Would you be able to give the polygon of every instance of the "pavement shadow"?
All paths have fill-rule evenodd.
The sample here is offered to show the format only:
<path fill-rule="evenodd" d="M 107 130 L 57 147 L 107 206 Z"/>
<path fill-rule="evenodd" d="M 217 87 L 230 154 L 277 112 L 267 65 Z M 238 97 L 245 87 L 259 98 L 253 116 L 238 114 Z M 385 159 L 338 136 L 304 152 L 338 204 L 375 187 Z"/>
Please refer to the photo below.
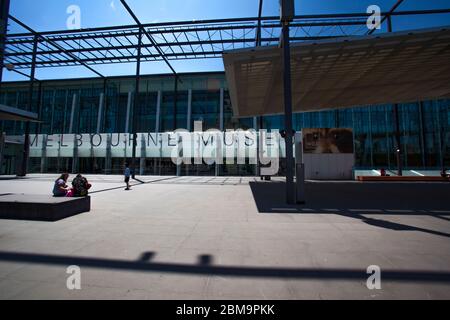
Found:
<path fill-rule="evenodd" d="M 136 183 L 132 183 L 131 181 L 130 186 L 132 187 L 139 186 L 143 185 L 150 184 L 163 181 L 174 179 L 174 177 L 170 177 L 168 178 L 164 178 L 148 181 L 144 181 L 136 178 L 132 179 L 138 182 Z M 125 187 L 125 183 L 124 185 L 118 187 L 114 187 L 110 188 L 102 189 L 90 192 L 90 194 L 102 193 L 105 192 L 117 190 L 126 188 Z"/>
<path fill-rule="evenodd" d="M 353 183 L 334 183 L 330 182 L 306 183 L 305 195 L 307 203 L 296 205 L 286 205 L 285 182 L 250 182 L 250 187 L 259 213 L 294 214 L 308 213 L 335 214 L 357 219 L 373 226 L 400 231 L 418 231 L 440 236 L 450 237 L 449 233 L 442 232 L 369 217 L 366 215 L 429 215 L 450 222 L 450 203 L 447 199 L 450 192 L 450 184 L 438 183 Z"/>
<path fill-rule="evenodd" d="M 363 269 L 333 268 L 292 268 L 248 266 L 226 266 L 214 265 L 213 256 L 206 254 L 198 256 L 198 264 L 192 264 L 151 262 L 156 253 L 152 252 L 143 252 L 137 260 L 123 260 L 92 257 L 79 257 L 30 253 L 0 252 L 0 262 L 21 262 L 40 265 L 54 265 L 63 266 L 76 265 L 81 267 L 142 272 L 158 272 L 178 274 L 228 276 L 238 277 L 269 278 L 315 279 L 319 280 L 328 279 L 336 279 L 362 281 L 367 281 L 367 270 Z M 383 280 L 402 282 L 423 282 L 444 284 L 450 282 L 450 272 L 442 271 L 416 270 L 395 270 L 383 269 Z"/>

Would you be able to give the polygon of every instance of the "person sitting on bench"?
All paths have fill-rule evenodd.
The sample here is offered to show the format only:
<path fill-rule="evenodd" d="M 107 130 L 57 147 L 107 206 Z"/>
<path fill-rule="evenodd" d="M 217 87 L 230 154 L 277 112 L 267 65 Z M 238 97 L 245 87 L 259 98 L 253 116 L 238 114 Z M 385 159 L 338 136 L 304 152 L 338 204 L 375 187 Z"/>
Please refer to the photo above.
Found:
<path fill-rule="evenodd" d="M 68 186 L 67 185 L 67 181 L 69 177 L 69 175 L 68 173 L 64 173 L 54 182 L 53 193 L 54 196 L 57 197 L 65 197 L 69 191 L 70 190 Z"/>
<path fill-rule="evenodd" d="M 80 174 L 78 174 L 74 179 L 72 182 L 72 187 L 73 185 L 71 196 L 76 197 L 84 197 L 88 195 L 88 191 L 91 187 L 91 184 L 89 184 L 87 179 Z"/>

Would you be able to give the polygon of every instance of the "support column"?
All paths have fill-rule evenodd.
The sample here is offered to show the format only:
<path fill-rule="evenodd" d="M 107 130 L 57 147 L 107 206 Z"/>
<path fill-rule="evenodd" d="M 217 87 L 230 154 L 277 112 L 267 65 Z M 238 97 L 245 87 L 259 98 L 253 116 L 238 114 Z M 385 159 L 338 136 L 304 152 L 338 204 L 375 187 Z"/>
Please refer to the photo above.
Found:
<path fill-rule="evenodd" d="M 111 174 L 112 160 L 112 154 L 111 150 L 112 140 L 112 134 L 107 134 L 106 154 L 105 165 L 105 173 L 107 174 Z"/>
<path fill-rule="evenodd" d="M 53 90 L 52 105 L 51 111 L 50 130 L 50 134 L 54 134 L 54 115 L 55 111 L 56 95 L 56 90 Z"/>
<path fill-rule="evenodd" d="M 43 82 L 39 81 L 38 86 L 38 99 L 37 97 L 38 105 L 38 115 L 39 119 L 42 119 L 42 83 Z M 41 133 L 41 122 L 35 124 L 35 133 L 36 135 L 40 133 Z M 63 133 L 62 131 L 61 133 Z"/>
<path fill-rule="evenodd" d="M 78 135 L 74 134 L 76 135 L 73 135 L 74 139 L 73 144 L 74 147 L 73 148 L 72 167 L 72 174 L 76 174 L 78 170 L 78 145 L 76 137 Z"/>
<path fill-rule="evenodd" d="M 400 125 L 399 121 L 398 104 L 394 104 L 393 109 L 395 128 L 395 132 L 396 148 L 395 153 L 396 151 L 397 170 L 397 174 L 398 176 L 402 176 L 402 149 L 401 140 Z M 388 31 L 390 34 L 393 30 L 392 23 L 392 19 L 391 15 L 388 15 L 387 18 L 388 27 Z"/>
<path fill-rule="evenodd" d="M 41 156 L 40 171 L 41 174 L 46 173 L 47 151 L 47 147 L 48 135 L 46 134 L 42 136 L 43 140 L 42 138 Z"/>
<path fill-rule="evenodd" d="M 63 135 L 62 133 L 58 135 L 58 144 L 57 161 L 57 171 L 58 173 L 61 172 L 61 147 L 63 143 Z M 63 171 L 66 172 L 66 170 Z"/>
<path fill-rule="evenodd" d="M 293 140 L 292 117 L 292 103 L 291 72 L 290 68 L 291 64 L 290 59 L 290 46 L 289 23 L 288 21 L 282 21 L 283 25 L 282 29 L 283 33 L 283 73 L 284 99 L 285 127 L 286 135 L 285 139 L 286 153 L 286 199 L 288 204 L 296 204 L 295 195 L 294 172 L 293 149 Z"/>
<path fill-rule="evenodd" d="M 132 93 L 130 92 L 128 93 L 127 108 L 125 124 L 125 133 L 129 134 L 130 132 L 130 127 L 129 125 L 130 121 L 131 105 Z"/>
<path fill-rule="evenodd" d="M 145 174 L 146 162 L 146 146 L 145 135 L 143 134 L 141 134 L 141 140 L 140 138 L 141 146 L 140 162 L 139 169 L 139 175 L 141 175 L 141 176 Z"/>
<path fill-rule="evenodd" d="M 387 165 L 390 170 L 391 166 L 391 160 L 390 156 L 392 148 L 391 147 L 391 141 L 390 137 L 388 124 L 389 122 L 389 111 L 388 113 L 389 108 L 387 107 L 386 106 L 384 110 L 385 122 L 385 129 L 387 145 Z M 356 150 L 355 145 L 353 147 L 355 151 Z M 352 127 L 353 125 L 353 118 L 352 120 Z M 355 138 L 353 137 L 353 141 L 355 141 Z M 354 135 L 354 129 L 353 131 L 353 135 Z"/>
<path fill-rule="evenodd" d="M 133 109 L 132 118 L 132 128 L 133 140 L 132 155 L 131 168 L 132 174 L 132 178 L 135 179 L 136 165 L 136 159 L 137 137 L 137 110 L 139 102 L 139 96 L 140 74 L 141 55 L 142 37 L 142 27 L 139 28 L 138 41 L 137 54 L 136 73 L 134 97 Z"/>
<path fill-rule="evenodd" d="M 100 95 L 99 102 L 99 107 L 98 111 L 97 120 L 96 133 L 99 134 L 100 134 L 101 129 L 102 117 L 103 111 L 104 97 L 104 93 L 103 91 Z M 94 156 L 93 146 L 91 146 L 91 151 L 93 166 L 94 168 L 93 173 L 97 173 L 98 165 L 97 160 L 98 162 L 98 158 Z"/>
<path fill-rule="evenodd" d="M 260 147 L 261 141 L 260 143 L 261 137 L 261 131 L 263 128 L 263 116 L 259 116 L 258 119 L 257 141 L 257 161 L 256 176 L 261 176 L 261 170 L 260 151 Z"/>
<path fill-rule="evenodd" d="M 177 106 L 178 100 L 178 77 L 179 76 L 175 75 L 174 92 L 174 103 L 173 122 L 173 130 L 171 131 L 175 131 L 177 128 L 177 116 L 178 110 Z M 176 176 L 181 176 L 181 165 L 177 164 L 176 167 Z"/>
<path fill-rule="evenodd" d="M 436 106 L 436 121 L 438 133 L 438 137 L 439 155 L 439 162 L 442 172 L 444 169 L 444 153 L 445 149 L 444 138 L 444 129 L 442 125 L 441 127 L 440 111 L 439 104 L 435 100 Z"/>
<path fill-rule="evenodd" d="M 161 108 L 162 96 L 162 92 L 160 91 L 158 91 L 157 100 L 156 119 L 155 128 L 156 138 L 159 142 L 160 121 Z M 157 175 L 158 171 L 157 172 L 158 163 L 160 163 L 160 157 L 159 159 L 155 158 L 154 161 L 154 175 Z"/>
<path fill-rule="evenodd" d="M 191 120 L 192 118 L 192 89 L 189 89 L 188 92 L 188 97 L 187 114 L 187 127 L 186 127 L 189 132 L 193 131 L 192 130 Z"/>
<path fill-rule="evenodd" d="M 187 115 L 187 131 L 192 132 L 192 124 L 191 126 L 192 118 L 192 89 L 189 89 L 188 92 L 188 96 Z M 186 176 L 189 176 L 191 163 L 187 163 L 186 165 L 185 163 L 185 168 Z"/>
<path fill-rule="evenodd" d="M 7 25 L 10 4 L 10 0 L 1 0 L 0 3 L 1 4 L 0 11 L 0 86 L 1 86 L 3 71 L 4 51 L 6 39 L 7 29 L 8 23 Z M 1 167 L 1 162 L 0 165 Z"/>
<path fill-rule="evenodd" d="M 398 176 L 402 176 L 402 150 L 401 139 L 400 124 L 398 108 L 398 104 L 394 104 L 393 109 L 395 125 L 395 132 L 396 148 L 397 170 L 397 174 Z"/>
<path fill-rule="evenodd" d="M 0 175 L 4 174 L 3 173 L 3 156 L 5 144 L 5 141 L 6 133 L 2 132 L 0 134 Z"/>
<path fill-rule="evenodd" d="M 160 131 L 160 118 L 161 108 L 162 96 L 162 92 L 160 91 L 158 91 L 157 100 L 156 116 L 155 131 L 157 133 L 161 132 Z"/>
<path fill-rule="evenodd" d="M 419 104 L 419 108 L 420 136 L 421 153 L 422 165 L 425 169 L 427 164 L 426 161 L 426 142 L 425 129 L 424 114 L 424 110 L 423 103 L 422 100 Z"/>
<path fill-rule="evenodd" d="M 368 119 L 369 117 L 368 125 L 369 123 L 368 130 L 369 128 L 368 137 L 369 145 L 370 151 L 369 149 L 370 159 L 370 164 L 372 169 L 374 167 L 373 154 L 373 144 L 372 125 L 372 106 L 370 106 L 366 108 L 366 109 L 368 113 Z"/>
<path fill-rule="evenodd" d="M 100 94 L 99 107 L 97 119 L 97 124 L 96 133 L 99 134 L 100 134 L 101 128 L 101 124 L 103 111 L 104 99 L 104 93 L 102 93 Z"/>
<path fill-rule="evenodd" d="M 76 104 L 77 100 L 77 96 L 75 92 L 73 95 L 72 102 L 70 118 L 69 131 L 68 133 L 71 134 L 73 133 L 74 120 Z"/>
<path fill-rule="evenodd" d="M 305 169 L 303 159 L 303 141 L 302 132 L 297 132 L 295 135 L 295 153 L 296 175 L 296 202 L 301 204 L 305 203 Z"/>
<path fill-rule="evenodd" d="M 35 34 L 33 41 L 33 51 L 30 76 L 28 98 L 28 111 L 32 111 L 33 97 L 33 93 L 35 74 L 36 64 L 36 60 L 38 45 L 38 38 Z M 27 176 L 28 166 L 29 151 L 30 147 L 29 144 L 30 136 L 29 138 L 30 132 L 30 123 L 28 120 L 25 124 L 24 140 L 22 160 L 20 172 L 19 171 L 18 176 Z"/>
<path fill-rule="evenodd" d="M 105 133 L 106 131 L 106 122 L 108 106 L 107 103 L 107 78 L 105 78 L 103 82 L 103 101 L 102 120 L 100 130 L 104 130 Z"/>
<path fill-rule="evenodd" d="M 179 76 L 175 75 L 174 82 L 174 102 L 173 121 L 173 127 L 172 131 L 173 131 L 177 129 L 177 111 L 178 93 L 178 77 Z"/>
<path fill-rule="evenodd" d="M 258 135 L 258 117 L 253 117 L 253 128 L 256 132 L 256 149 L 257 147 L 256 154 L 257 152 L 256 157 L 257 160 L 255 166 L 254 164 L 255 173 L 255 177 L 259 176 L 258 175 L 259 168 L 258 157 L 259 148 Z"/>
<path fill-rule="evenodd" d="M 220 102 L 219 121 L 219 130 L 222 132 L 224 132 L 224 90 L 222 87 L 220 90 Z M 216 155 L 215 172 L 215 176 L 220 176 L 220 167 L 221 165 L 217 163 L 217 161 L 218 159 Z M 220 151 L 217 149 L 222 147 L 218 144 L 221 144 L 221 141 L 217 141 L 217 145 L 218 145 L 216 152 Z"/>
<path fill-rule="evenodd" d="M 220 91 L 220 128 L 219 128 L 223 133 L 224 129 L 224 88 L 221 88 Z"/>

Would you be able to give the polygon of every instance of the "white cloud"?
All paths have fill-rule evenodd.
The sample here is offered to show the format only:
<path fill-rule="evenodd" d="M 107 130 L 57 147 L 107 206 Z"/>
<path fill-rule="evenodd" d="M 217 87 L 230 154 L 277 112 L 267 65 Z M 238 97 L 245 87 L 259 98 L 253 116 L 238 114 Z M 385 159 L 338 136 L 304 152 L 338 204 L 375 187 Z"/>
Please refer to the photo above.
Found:
<path fill-rule="evenodd" d="M 116 11 L 115 2 L 113 1 L 115 0 L 111 1 L 110 6 L 112 9 L 112 10 Z"/>

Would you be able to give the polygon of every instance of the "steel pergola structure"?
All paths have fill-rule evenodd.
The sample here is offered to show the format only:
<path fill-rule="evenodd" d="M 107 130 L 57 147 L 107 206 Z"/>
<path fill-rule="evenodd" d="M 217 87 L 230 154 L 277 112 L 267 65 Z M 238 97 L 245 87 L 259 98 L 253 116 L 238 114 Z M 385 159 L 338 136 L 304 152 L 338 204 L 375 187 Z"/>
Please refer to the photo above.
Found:
<path fill-rule="evenodd" d="M 254 17 L 248 18 L 175 22 L 171 23 L 142 24 L 75 30 L 61 30 L 57 31 L 20 33 L 7 35 L 5 46 L 4 65 L 11 64 L 16 69 L 24 69 L 31 68 L 33 64 L 33 45 L 37 42 L 36 57 L 35 68 L 83 65 L 91 66 L 101 64 L 124 63 L 136 62 L 139 56 L 142 62 L 151 61 L 217 58 L 221 58 L 223 52 L 227 50 L 253 47 L 257 45 L 268 46 L 278 44 L 282 27 L 278 17 Z M 366 25 L 368 13 L 354 13 L 352 14 L 339 14 L 296 16 L 290 26 L 291 42 L 298 42 L 368 34 Z M 382 17 L 424 15 L 444 13 L 450 13 L 450 9 L 435 10 L 407 11 L 382 13 Z M 138 55 L 139 37 L 141 30 L 150 37 L 142 37 L 140 55 Z M 24 26 L 18 19 L 10 16 L 11 20 Z"/>
<path fill-rule="evenodd" d="M 279 17 L 262 17 L 263 0 L 259 1 L 258 16 L 247 18 L 188 21 L 142 24 L 125 0 L 120 1 L 136 24 L 75 30 L 63 30 L 43 32 L 35 31 L 19 20 L 9 14 L 9 19 L 23 27 L 28 33 L 8 34 L 2 41 L 4 45 L 3 61 L 0 66 L 21 74 L 26 75 L 21 69 L 30 69 L 29 109 L 31 109 L 33 87 L 36 68 L 74 66 L 83 66 L 104 79 L 107 78 L 92 67 L 97 64 L 136 63 L 136 78 L 135 95 L 139 95 L 140 68 L 141 62 L 164 61 L 175 76 L 174 91 L 177 92 L 178 76 L 170 61 L 175 60 L 221 58 L 224 51 L 228 50 L 277 45 L 284 42 L 285 56 L 289 57 L 289 43 L 371 34 L 376 30 L 367 31 L 367 20 L 370 14 L 362 13 L 308 15 L 298 15 L 286 24 L 281 21 Z M 450 9 L 403 11 L 395 11 L 404 0 L 398 0 L 391 10 L 381 13 L 381 23 L 387 22 L 388 32 L 392 31 L 392 17 L 443 14 L 450 14 Z M 29 123 L 27 122 L 25 133 L 24 153 L 21 174 L 26 176 L 29 141 Z M 288 203 L 293 203 L 293 166 L 290 164 L 287 176 Z M 288 143 L 292 136 L 289 121 L 285 120 L 288 141 L 287 145 L 292 149 L 292 143 Z M 134 138 L 132 167 L 134 169 L 136 144 L 136 133 L 133 125 Z M 286 120 L 292 113 L 290 103 L 286 103 Z M 177 100 L 175 96 L 174 109 L 176 113 Z"/>

